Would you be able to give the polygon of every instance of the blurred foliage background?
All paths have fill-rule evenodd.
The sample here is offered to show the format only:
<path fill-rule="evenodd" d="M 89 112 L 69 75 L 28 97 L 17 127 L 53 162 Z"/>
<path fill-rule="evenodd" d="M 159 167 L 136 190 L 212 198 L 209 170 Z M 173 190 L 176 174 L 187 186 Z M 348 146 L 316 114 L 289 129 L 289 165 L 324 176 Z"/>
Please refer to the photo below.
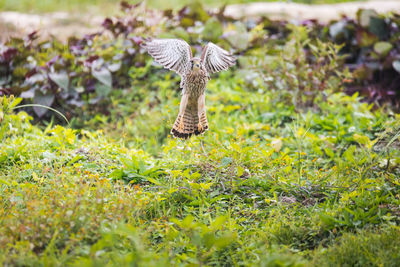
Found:
<path fill-rule="evenodd" d="M 102 15 L 117 10 L 116 5 L 118 1 L 112 0 L 70 0 L 66 1 L 60 0 L 0 0 L 0 10 L 4 10 L 28 12 L 41 12 L 64 11 L 81 11 L 87 9 L 93 9 L 98 10 Z M 192 0 L 173 0 L 169 1 L 157 0 L 147 0 L 146 2 L 148 6 L 161 9 L 172 8 L 176 9 L 195 1 Z M 247 3 L 252 2 L 256 2 L 258 1 L 244 0 L 229 0 L 219 1 L 205 0 L 201 3 L 211 7 L 220 6 L 224 4 Z M 276 2 L 288 2 L 312 4 L 337 3 L 346 2 L 350 2 L 350 0 L 296 0 L 280 1 L 276 0 Z M 132 1 L 132 3 L 137 3 L 141 1 Z M 270 0 L 272 3 L 274 0 Z"/>

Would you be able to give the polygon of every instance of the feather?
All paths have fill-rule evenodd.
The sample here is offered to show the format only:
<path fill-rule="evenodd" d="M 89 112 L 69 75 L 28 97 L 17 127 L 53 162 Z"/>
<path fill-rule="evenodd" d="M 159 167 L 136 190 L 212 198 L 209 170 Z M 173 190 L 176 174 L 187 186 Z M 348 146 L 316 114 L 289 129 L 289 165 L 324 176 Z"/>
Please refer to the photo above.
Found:
<path fill-rule="evenodd" d="M 213 73 L 228 69 L 230 67 L 236 64 L 236 58 L 228 52 L 225 50 L 214 44 L 210 42 L 204 47 L 204 48 L 202 52 L 201 59 L 202 65 L 203 63 L 208 73 Z"/>
<path fill-rule="evenodd" d="M 151 39 L 145 42 L 142 46 L 154 59 L 158 63 L 162 65 L 166 68 L 172 70 L 176 72 L 182 77 L 186 74 L 190 67 L 190 60 L 192 57 L 192 52 L 190 47 L 185 41 L 177 39 Z"/>

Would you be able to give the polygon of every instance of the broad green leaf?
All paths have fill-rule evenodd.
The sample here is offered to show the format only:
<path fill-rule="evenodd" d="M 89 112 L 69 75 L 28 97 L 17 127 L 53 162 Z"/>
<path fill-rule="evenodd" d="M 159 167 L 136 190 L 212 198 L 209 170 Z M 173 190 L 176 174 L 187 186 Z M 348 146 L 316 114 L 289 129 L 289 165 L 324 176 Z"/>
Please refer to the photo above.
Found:
<path fill-rule="evenodd" d="M 379 37 L 380 40 L 386 39 L 389 34 L 389 30 L 385 21 L 384 18 L 376 17 L 377 16 L 372 16 L 370 19 L 369 25 L 368 28 L 370 32 Z"/>
<path fill-rule="evenodd" d="M 49 73 L 49 78 L 58 85 L 58 86 L 66 91 L 68 90 L 69 86 L 69 79 L 68 74 L 64 72 L 59 72 L 61 73 Z"/>
<path fill-rule="evenodd" d="M 327 155 L 331 158 L 334 158 L 335 156 L 335 152 L 334 154 L 333 150 L 328 147 L 325 147 L 324 150 Z"/>
<path fill-rule="evenodd" d="M 119 70 L 121 67 L 121 62 L 119 61 L 114 63 L 113 63 L 108 66 L 108 68 L 111 72 L 115 72 Z"/>
<path fill-rule="evenodd" d="M 247 48 L 249 44 L 250 39 L 250 35 L 247 30 L 245 25 L 241 22 L 235 22 L 235 23 L 231 30 L 230 28 L 226 34 L 227 36 L 226 38 L 232 46 L 240 50 L 243 50 Z"/>
<path fill-rule="evenodd" d="M 223 225 L 227 222 L 228 218 L 225 216 L 220 216 L 218 217 L 211 223 L 210 228 L 215 231 L 216 230 L 217 230 L 221 229 Z"/>
<path fill-rule="evenodd" d="M 11 184 L 7 181 L 3 179 L 0 179 L 0 184 L 4 184 L 8 186 L 11 186 Z"/>
<path fill-rule="evenodd" d="M 189 228 L 193 225 L 194 221 L 194 217 L 192 215 L 188 215 L 188 216 L 184 218 L 181 222 L 181 225 L 179 225 L 183 228 Z"/>
<path fill-rule="evenodd" d="M 340 21 L 333 24 L 329 27 L 329 34 L 334 38 L 336 38 L 339 34 L 343 33 L 346 29 L 346 27 L 347 23 L 344 21 Z"/>
<path fill-rule="evenodd" d="M 55 95 L 50 93 L 48 94 L 43 94 L 42 91 L 36 89 L 35 94 L 33 101 L 35 105 L 36 104 L 50 107 L 53 103 L 55 98 Z M 34 106 L 33 109 L 35 113 L 36 113 L 38 117 L 42 117 L 48 110 L 48 109 L 42 107 Z"/>
<path fill-rule="evenodd" d="M 112 89 L 111 87 L 104 84 L 98 83 L 97 83 L 95 87 L 96 91 L 97 94 L 102 97 L 107 97 L 110 93 Z"/>
<path fill-rule="evenodd" d="M 208 19 L 204 27 L 202 34 L 203 38 L 206 39 L 214 41 L 217 41 L 219 37 L 223 34 L 223 30 L 220 22 L 215 18 L 210 18 L 212 19 Z"/>
<path fill-rule="evenodd" d="M 356 146 L 352 145 L 343 153 L 343 156 L 346 160 L 350 162 L 354 162 L 354 153 L 356 149 Z"/>
<path fill-rule="evenodd" d="M 110 88 L 112 87 L 112 75 L 110 71 L 106 68 L 102 68 L 99 70 L 94 69 L 96 68 L 92 68 L 92 75 L 101 83 L 106 86 Z"/>
<path fill-rule="evenodd" d="M 237 237 L 235 234 L 231 233 L 227 233 L 220 237 L 215 240 L 213 245 L 217 248 L 220 249 L 221 249 L 229 245 L 233 242 L 234 242 Z"/>
<path fill-rule="evenodd" d="M 374 51 L 383 56 L 386 56 L 390 51 L 393 47 L 392 44 L 391 44 L 387 42 L 376 42 L 374 46 Z"/>
<path fill-rule="evenodd" d="M 12 98 L 12 100 L 10 104 L 9 102 L 8 109 L 11 109 L 17 106 L 23 99 L 19 97 L 20 98 Z"/>
<path fill-rule="evenodd" d="M 368 136 L 358 134 L 354 134 L 353 137 L 354 140 L 359 143 L 368 146 L 366 147 L 370 147 L 370 144 L 371 142 Z"/>
<path fill-rule="evenodd" d="M 113 179 L 122 179 L 122 178 L 124 175 L 124 171 L 121 169 L 118 169 L 114 170 L 114 171 L 110 173 L 109 177 Z"/>
<path fill-rule="evenodd" d="M 362 27 L 367 27 L 370 25 L 371 17 L 377 17 L 378 15 L 376 11 L 371 9 L 360 9 L 357 13 L 357 17 L 358 21 Z"/>

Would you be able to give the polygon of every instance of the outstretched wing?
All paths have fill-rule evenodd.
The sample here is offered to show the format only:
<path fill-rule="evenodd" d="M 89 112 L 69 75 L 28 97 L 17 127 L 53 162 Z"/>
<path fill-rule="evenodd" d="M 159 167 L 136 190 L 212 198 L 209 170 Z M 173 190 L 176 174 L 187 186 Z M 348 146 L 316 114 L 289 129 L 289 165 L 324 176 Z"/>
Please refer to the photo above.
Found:
<path fill-rule="evenodd" d="M 201 59 L 202 62 L 206 68 L 208 72 L 209 73 L 213 73 L 228 69 L 231 66 L 235 65 L 236 61 L 235 57 L 225 50 L 214 44 L 210 42 L 204 47 L 204 48 L 202 52 Z"/>
<path fill-rule="evenodd" d="M 192 56 L 192 52 L 190 47 L 185 41 L 177 39 L 152 39 L 142 44 L 142 47 L 146 49 L 149 54 L 153 57 L 155 61 L 162 65 L 166 68 L 172 70 L 176 72 L 182 76 L 186 73 L 190 65 L 189 63 Z"/>

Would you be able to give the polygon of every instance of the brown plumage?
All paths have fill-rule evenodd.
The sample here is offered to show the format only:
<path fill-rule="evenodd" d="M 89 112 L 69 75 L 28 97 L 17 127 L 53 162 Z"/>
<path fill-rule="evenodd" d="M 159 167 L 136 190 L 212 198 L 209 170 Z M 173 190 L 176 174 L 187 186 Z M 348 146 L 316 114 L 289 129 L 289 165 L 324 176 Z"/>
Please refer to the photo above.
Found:
<path fill-rule="evenodd" d="M 210 42 L 204 48 L 202 52 L 201 58 L 192 57 L 192 53 L 190 47 L 185 41 L 176 39 L 152 39 L 142 45 L 155 60 L 166 68 L 177 72 L 181 77 L 181 81 L 182 95 L 179 113 L 170 133 L 175 137 L 186 139 L 194 134 L 197 135 L 204 133 L 208 128 L 205 105 L 205 91 L 207 83 L 210 78 L 209 74 L 225 70 L 229 67 L 234 65 L 236 60 L 233 56 L 223 49 Z"/>

